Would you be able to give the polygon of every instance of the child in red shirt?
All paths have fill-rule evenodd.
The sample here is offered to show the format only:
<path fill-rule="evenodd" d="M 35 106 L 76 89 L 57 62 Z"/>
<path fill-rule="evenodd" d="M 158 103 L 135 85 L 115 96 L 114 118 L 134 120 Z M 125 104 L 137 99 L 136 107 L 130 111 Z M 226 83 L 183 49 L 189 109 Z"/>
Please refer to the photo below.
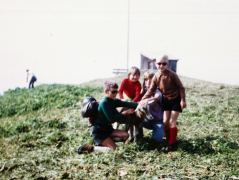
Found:
<path fill-rule="evenodd" d="M 141 100 L 141 85 L 139 81 L 140 77 L 140 71 L 138 67 L 132 66 L 128 74 L 128 77 L 122 80 L 119 90 L 119 96 L 121 100 L 129 101 L 138 102 Z M 129 136 L 129 141 L 135 140 L 136 141 L 137 141 L 138 133 L 138 127 L 134 126 L 130 126 L 127 128 L 126 126 L 126 129 L 129 129 L 130 137 Z M 132 109 L 127 109 L 123 108 L 119 111 L 123 114 L 127 114 L 132 112 L 134 110 Z"/>
<path fill-rule="evenodd" d="M 119 95 L 120 99 L 128 100 L 131 101 L 135 102 L 139 102 L 141 98 L 141 85 L 139 81 L 140 75 L 140 71 L 137 67 L 133 66 L 130 70 L 127 78 L 123 79 L 123 81 L 121 83 L 119 90 Z"/>

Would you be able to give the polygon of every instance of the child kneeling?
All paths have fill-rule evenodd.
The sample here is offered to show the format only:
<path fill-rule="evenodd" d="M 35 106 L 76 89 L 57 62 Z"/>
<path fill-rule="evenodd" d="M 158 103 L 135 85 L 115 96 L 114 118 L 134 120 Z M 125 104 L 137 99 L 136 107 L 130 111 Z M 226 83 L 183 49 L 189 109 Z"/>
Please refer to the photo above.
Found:
<path fill-rule="evenodd" d="M 157 91 L 154 97 L 146 99 L 140 102 L 140 105 L 137 107 L 136 112 L 137 110 L 145 113 L 145 117 L 143 122 L 141 126 L 140 133 L 143 137 L 143 127 L 147 129 L 148 129 L 152 130 L 152 134 L 151 138 L 155 143 L 159 143 L 163 141 L 164 133 L 163 114 L 164 113 L 163 110 L 162 106 L 163 96 L 161 92 L 159 91 Z"/>

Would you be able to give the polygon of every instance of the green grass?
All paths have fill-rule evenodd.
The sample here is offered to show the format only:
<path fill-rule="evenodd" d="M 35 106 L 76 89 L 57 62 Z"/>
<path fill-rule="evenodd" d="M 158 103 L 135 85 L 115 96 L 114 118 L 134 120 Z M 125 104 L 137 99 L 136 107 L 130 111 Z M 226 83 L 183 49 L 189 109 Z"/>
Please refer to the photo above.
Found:
<path fill-rule="evenodd" d="M 76 86 L 64 85 L 58 85 L 57 84 L 49 86 L 43 85 L 31 90 L 18 88 L 14 90 L 10 90 L 4 93 L 4 96 L 0 96 L 0 117 L 8 117 L 16 115 L 21 115 L 23 114 L 41 110 L 43 111 L 47 111 L 51 109 L 56 108 L 60 109 L 74 106 L 80 100 L 85 96 L 100 93 L 102 90 L 102 88 L 92 88 L 88 87 L 80 88 Z"/>
<path fill-rule="evenodd" d="M 151 131 L 146 131 L 144 140 L 139 144 L 132 143 L 127 145 L 120 143 L 116 151 L 104 154 L 100 153 L 95 153 L 78 155 L 75 151 L 78 146 L 83 143 L 92 143 L 92 139 L 87 125 L 87 120 L 80 117 L 81 100 L 88 95 L 92 95 L 99 99 L 102 97 L 102 89 L 99 85 L 100 81 L 94 82 L 90 82 L 91 86 L 49 85 L 43 85 L 31 90 L 25 89 L 17 89 L 6 92 L 4 96 L 0 96 L 0 179 L 103 179 L 224 179 L 239 179 L 239 87 L 216 84 L 186 78 L 182 78 L 186 88 L 188 106 L 180 116 L 178 120 L 179 134 L 179 147 L 178 151 L 166 154 L 152 148 L 149 139 Z"/>

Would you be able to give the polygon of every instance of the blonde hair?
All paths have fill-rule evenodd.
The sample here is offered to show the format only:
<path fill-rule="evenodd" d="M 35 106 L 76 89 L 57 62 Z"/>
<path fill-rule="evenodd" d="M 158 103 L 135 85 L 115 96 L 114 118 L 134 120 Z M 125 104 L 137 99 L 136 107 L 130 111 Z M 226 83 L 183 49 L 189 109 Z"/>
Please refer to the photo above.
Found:
<path fill-rule="evenodd" d="M 154 72 L 146 71 L 144 74 L 143 80 L 143 84 L 141 92 L 142 96 L 146 93 L 146 88 L 145 83 L 148 79 L 152 79 L 154 76 Z"/>
<path fill-rule="evenodd" d="M 160 59 L 160 61 L 164 61 L 168 63 L 169 58 L 167 57 L 169 56 L 165 55 L 161 57 L 163 58 Z"/>
<path fill-rule="evenodd" d="M 138 67 L 134 66 L 132 66 L 129 71 L 128 76 L 128 77 L 132 74 L 136 74 L 140 76 L 140 71 Z"/>
<path fill-rule="evenodd" d="M 154 75 L 154 73 L 152 72 L 146 71 L 144 74 L 144 81 L 148 79 L 152 79 Z"/>

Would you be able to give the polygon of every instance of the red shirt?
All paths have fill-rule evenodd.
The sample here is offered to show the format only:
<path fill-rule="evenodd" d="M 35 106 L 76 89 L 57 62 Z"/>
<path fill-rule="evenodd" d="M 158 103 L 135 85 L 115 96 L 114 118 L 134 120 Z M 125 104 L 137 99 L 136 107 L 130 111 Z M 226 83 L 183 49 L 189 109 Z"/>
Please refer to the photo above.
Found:
<path fill-rule="evenodd" d="M 141 91 L 141 85 L 139 81 L 134 82 L 132 81 L 127 78 L 125 79 L 121 82 L 121 84 L 119 90 L 119 95 L 121 99 L 124 99 L 123 94 L 123 93 L 127 95 L 132 101 L 136 102 L 140 101 L 141 97 L 140 93 Z"/>

